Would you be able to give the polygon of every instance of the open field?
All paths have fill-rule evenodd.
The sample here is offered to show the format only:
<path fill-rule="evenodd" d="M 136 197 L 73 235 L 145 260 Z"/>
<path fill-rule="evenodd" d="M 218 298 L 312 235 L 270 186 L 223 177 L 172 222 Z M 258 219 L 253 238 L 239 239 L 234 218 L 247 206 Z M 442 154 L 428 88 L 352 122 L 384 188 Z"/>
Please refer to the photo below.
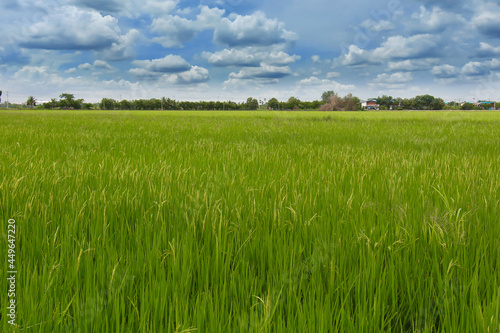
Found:
<path fill-rule="evenodd" d="M 17 329 L 26 332 L 387 332 L 500 332 L 500 112 L 142 112 L 0 111 L 0 189 L 1 253 L 7 253 L 7 220 L 17 220 Z M 2 273 L 1 332 L 10 329 L 5 319 L 7 280 Z"/>

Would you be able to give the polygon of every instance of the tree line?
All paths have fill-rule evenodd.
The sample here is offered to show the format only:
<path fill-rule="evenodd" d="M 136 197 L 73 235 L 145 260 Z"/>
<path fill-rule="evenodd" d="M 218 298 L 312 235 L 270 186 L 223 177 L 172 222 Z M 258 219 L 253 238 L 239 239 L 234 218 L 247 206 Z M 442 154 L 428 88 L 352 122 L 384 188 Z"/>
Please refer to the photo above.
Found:
<path fill-rule="evenodd" d="M 304 101 L 292 96 L 286 101 L 280 101 L 276 98 L 266 99 L 260 101 L 252 97 L 243 102 L 239 103 L 232 101 L 178 101 L 174 99 L 164 97 L 160 98 L 128 100 L 117 100 L 109 98 L 103 98 L 100 103 L 87 103 L 82 99 L 77 99 L 73 94 L 64 93 L 59 96 L 59 100 L 54 98 L 50 101 L 37 106 L 46 109 L 76 109 L 127 110 L 246 110 L 310 110 L 333 111 L 351 111 L 362 110 L 362 103 L 359 98 L 350 94 L 342 97 L 333 91 L 325 91 L 319 100 L 309 101 Z M 497 104 L 490 105 L 486 104 L 479 106 L 472 103 L 461 103 L 453 102 L 446 104 L 443 99 L 428 95 L 420 95 L 413 98 L 402 98 L 383 95 L 371 100 L 376 101 L 380 110 L 458 110 L 475 110 L 488 109 L 492 106 L 496 108 Z M 31 95 L 25 104 L 33 109 L 37 104 L 36 99 Z"/>

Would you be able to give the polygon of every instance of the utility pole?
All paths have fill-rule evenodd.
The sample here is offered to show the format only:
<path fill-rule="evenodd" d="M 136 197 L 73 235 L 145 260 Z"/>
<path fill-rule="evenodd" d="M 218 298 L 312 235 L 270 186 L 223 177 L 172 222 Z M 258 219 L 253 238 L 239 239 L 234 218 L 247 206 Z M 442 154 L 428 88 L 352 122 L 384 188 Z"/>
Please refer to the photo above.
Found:
<path fill-rule="evenodd" d="M 7 110 L 9 107 L 9 91 L 6 92 L 7 96 L 7 102 L 6 100 L 7 106 Z"/>

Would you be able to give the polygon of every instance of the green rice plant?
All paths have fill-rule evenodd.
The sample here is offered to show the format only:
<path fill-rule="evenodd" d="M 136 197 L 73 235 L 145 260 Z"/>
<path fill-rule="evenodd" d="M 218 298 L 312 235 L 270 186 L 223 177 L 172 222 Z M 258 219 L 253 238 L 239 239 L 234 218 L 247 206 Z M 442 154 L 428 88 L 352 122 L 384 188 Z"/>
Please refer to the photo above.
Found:
<path fill-rule="evenodd" d="M 6 295 L 0 298 L 3 331 L 64 332 L 360 332 L 396 331 L 413 332 L 495 332 L 500 330 L 500 223 L 500 113 L 491 112 L 282 112 L 205 112 L 1 111 L 0 118 L 0 211 L 2 248 L 6 250 L 7 220 L 17 220 L 17 327 L 10 327 L 5 319 Z"/>

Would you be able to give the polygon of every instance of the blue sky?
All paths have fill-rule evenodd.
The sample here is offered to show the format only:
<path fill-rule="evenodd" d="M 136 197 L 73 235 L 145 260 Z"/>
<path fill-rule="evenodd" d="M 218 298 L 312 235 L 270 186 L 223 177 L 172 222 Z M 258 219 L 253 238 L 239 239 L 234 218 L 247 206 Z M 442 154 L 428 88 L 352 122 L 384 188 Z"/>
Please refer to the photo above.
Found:
<path fill-rule="evenodd" d="M 334 90 L 342 95 L 351 93 L 364 99 L 386 94 L 403 97 L 429 93 L 449 100 L 500 99 L 500 6 L 497 1 L 481 0 L 386 0 L 382 1 L 282 0 L 254 1 L 232 0 L 4 0 L 0 5 L 0 90 L 9 91 L 9 101 L 24 102 L 30 94 L 42 101 L 57 97 L 62 93 L 72 93 L 93 103 L 104 97 L 119 99 L 157 98 L 164 96 L 184 100 L 229 100 L 241 101 L 251 96 L 261 100 L 275 97 L 283 101 L 292 96 L 305 100 L 319 99 L 323 91 Z"/>

